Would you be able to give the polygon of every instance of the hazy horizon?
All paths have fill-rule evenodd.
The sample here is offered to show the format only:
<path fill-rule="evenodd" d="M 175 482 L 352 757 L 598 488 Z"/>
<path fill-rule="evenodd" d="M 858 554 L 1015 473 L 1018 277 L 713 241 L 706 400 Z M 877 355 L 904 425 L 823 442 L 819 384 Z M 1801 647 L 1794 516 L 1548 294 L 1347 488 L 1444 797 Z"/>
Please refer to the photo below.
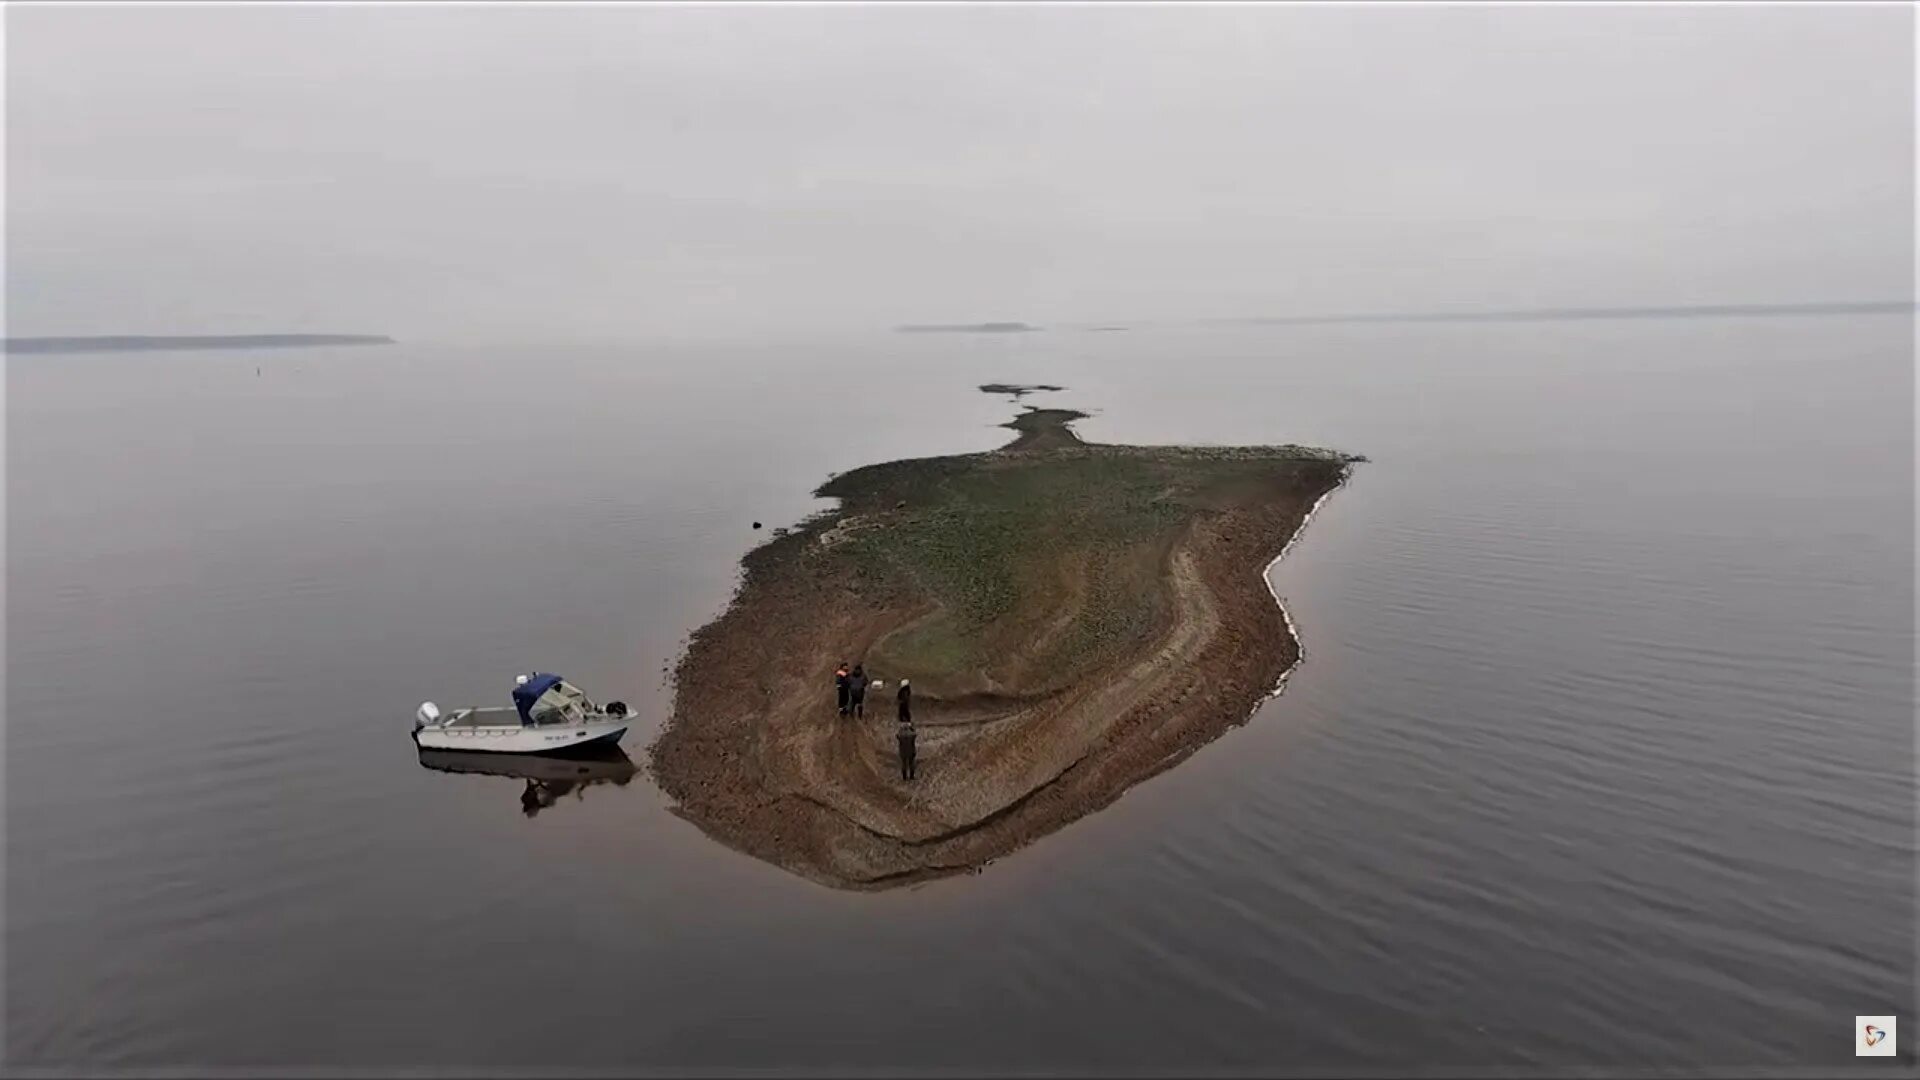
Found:
<path fill-rule="evenodd" d="M 359 332 L 434 340 L 802 333 L 1012 320 L 1048 324 L 1290 317 L 1342 312 L 1879 302 L 1912 296 L 1914 14 L 1907 8 L 798 8 L 639 8 L 16 8 L 8 11 L 8 336 Z"/>

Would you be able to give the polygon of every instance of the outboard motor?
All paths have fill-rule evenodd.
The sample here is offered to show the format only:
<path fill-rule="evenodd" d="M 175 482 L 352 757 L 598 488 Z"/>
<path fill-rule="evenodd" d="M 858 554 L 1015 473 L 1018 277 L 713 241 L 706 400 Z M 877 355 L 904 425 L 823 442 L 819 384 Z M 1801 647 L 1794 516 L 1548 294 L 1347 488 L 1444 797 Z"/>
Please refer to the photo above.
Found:
<path fill-rule="evenodd" d="M 441 715 L 437 706 L 432 701 L 425 701 L 418 709 L 416 715 L 416 722 L 413 729 L 413 734 L 417 737 L 418 732 L 425 726 L 438 722 Z"/>

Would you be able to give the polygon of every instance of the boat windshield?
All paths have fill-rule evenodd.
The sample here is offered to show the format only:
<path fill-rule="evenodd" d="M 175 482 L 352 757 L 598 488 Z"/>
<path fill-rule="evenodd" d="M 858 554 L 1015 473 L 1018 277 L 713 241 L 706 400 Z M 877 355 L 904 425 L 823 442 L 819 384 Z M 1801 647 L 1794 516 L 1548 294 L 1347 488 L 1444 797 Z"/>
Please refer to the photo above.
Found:
<path fill-rule="evenodd" d="M 596 710 L 591 700 L 577 688 L 565 682 L 556 682 L 526 709 L 527 723 L 542 724 L 566 724 L 579 723 Z"/>

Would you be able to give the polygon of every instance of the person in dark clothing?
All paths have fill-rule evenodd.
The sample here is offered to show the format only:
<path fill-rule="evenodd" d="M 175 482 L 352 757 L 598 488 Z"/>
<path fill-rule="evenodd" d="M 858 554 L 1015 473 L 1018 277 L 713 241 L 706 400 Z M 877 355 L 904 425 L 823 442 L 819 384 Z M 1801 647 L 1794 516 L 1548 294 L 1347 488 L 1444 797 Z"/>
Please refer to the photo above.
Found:
<path fill-rule="evenodd" d="M 848 715 L 850 699 L 850 675 L 846 662 L 842 660 L 835 672 L 835 681 L 837 692 L 838 713 L 842 716 Z"/>
<path fill-rule="evenodd" d="M 864 700 L 869 682 L 862 665 L 856 664 L 849 678 L 849 702 L 852 713 L 855 717 L 864 717 Z"/>
<path fill-rule="evenodd" d="M 911 780 L 916 778 L 916 732 L 909 719 L 899 725 L 896 736 L 903 780 Z"/>
<path fill-rule="evenodd" d="M 898 722 L 902 724 L 911 724 L 911 694 L 910 681 L 903 678 L 897 691 L 896 695 L 898 707 Z"/>

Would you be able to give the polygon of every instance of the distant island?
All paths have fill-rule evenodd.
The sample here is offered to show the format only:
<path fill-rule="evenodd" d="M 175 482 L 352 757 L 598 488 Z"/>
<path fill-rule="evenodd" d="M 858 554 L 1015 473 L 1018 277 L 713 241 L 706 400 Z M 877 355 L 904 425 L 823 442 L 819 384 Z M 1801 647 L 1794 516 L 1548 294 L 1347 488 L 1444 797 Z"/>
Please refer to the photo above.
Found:
<path fill-rule="evenodd" d="M 651 748 L 652 772 L 680 815 L 720 842 L 827 886 L 873 891 L 971 870 L 1094 812 L 1246 720 L 1300 659 L 1298 642 L 1263 573 L 1360 457 L 1296 446 L 1196 447 L 1088 444 L 1071 429 L 1080 411 L 1027 409 L 1006 424 L 1017 436 L 996 451 L 870 465 L 832 478 L 816 492 L 841 504 L 745 555 L 741 586 L 724 614 L 695 633 L 676 668 L 672 719 Z M 895 696 L 900 679 L 911 678 L 920 760 L 918 778 L 904 782 L 895 761 Z M 836 716 L 833 672 L 844 659 L 882 681 L 860 718 Z"/>
<path fill-rule="evenodd" d="M 909 333 L 1008 333 L 1035 332 L 1042 329 L 1022 322 L 985 322 L 972 324 L 912 324 L 896 327 L 896 332 Z"/>
<path fill-rule="evenodd" d="M 979 390 L 988 394 L 1006 395 L 1017 401 L 1027 395 L 1038 392 L 1055 392 L 1064 391 L 1065 387 L 1047 384 L 1029 384 L 992 383 L 979 386 Z"/>
<path fill-rule="evenodd" d="M 1874 314 L 1904 314 L 1920 310 L 1920 305 L 1908 300 L 1856 302 L 1620 307 L 1515 309 L 1273 316 L 1206 320 L 1218 324 L 1285 326 L 1354 323 L 1456 323 L 1743 317 L 1816 316 Z"/>
<path fill-rule="evenodd" d="M 395 344 L 395 339 L 382 335 L 338 334 L 255 334 L 251 335 L 203 335 L 181 336 L 142 335 L 20 337 L 4 338 L 4 352 L 20 354 L 35 354 L 177 350 L 256 349 L 323 346 Z"/>

